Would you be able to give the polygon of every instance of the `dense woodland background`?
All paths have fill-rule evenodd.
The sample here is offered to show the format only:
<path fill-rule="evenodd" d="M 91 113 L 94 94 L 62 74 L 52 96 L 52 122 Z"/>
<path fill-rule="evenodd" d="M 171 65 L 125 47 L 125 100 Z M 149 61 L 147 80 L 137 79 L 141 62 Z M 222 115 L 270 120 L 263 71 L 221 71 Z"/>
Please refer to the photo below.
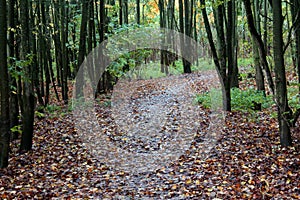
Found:
<path fill-rule="evenodd" d="M 87 55 L 102 42 L 112 35 L 145 27 L 162 28 L 172 29 L 185 34 L 198 42 L 198 46 L 193 48 L 195 63 L 190 63 L 168 51 L 151 49 L 138 50 L 123 55 L 112 63 L 102 76 L 97 87 L 96 97 L 111 90 L 120 77 L 128 76 L 128 71 L 134 71 L 130 78 L 154 78 L 159 76 L 193 72 L 204 66 L 213 66 L 218 71 L 223 91 L 223 107 L 225 111 L 233 111 L 237 101 L 232 102 L 238 88 L 244 91 L 249 91 L 249 104 L 252 110 L 262 110 L 263 101 L 251 98 L 251 92 L 270 99 L 276 111 L 275 115 L 278 122 L 278 129 L 281 146 L 289 146 L 293 145 L 291 129 L 299 125 L 297 121 L 300 114 L 300 11 L 300 0 L 283 1 L 279 0 L 239 0 L 235 1 L 175 0 L 64 0 L 0 0 L 0 89 L 1 93 L 0 140 L 0 168 L 6 168 L 8 164 L 11 141 L 20 140 L 19 152 L 24 153 L 32 149 L 32 144 L 35 119 L 43 116 L 53 103 L 69 104 L 70 93 L 78 70 Z M 240 87 L 239 82 L 251 79 L 255 80 L 247 87 Z M 198 99 L 201 104 L 205 101 L 205 96 L 198 95 Z M 185 41 L 181 41 L 181 48 L 189 48 Z M 172 45 L 172 38 L 165 38 L 168 44 Z M 149 65 L 154 66 L 150 71 L 146 70 Z"/>

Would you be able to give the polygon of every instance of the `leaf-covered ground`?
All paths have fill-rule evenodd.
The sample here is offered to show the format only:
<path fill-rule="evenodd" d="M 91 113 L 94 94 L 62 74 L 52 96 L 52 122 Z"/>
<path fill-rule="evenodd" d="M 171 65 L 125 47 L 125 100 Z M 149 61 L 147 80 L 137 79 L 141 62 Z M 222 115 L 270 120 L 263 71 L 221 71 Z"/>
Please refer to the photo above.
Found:
<path fill-rule="evenodd" d="M 13 143 L 9 167 L 0 171 L 0 199 L 84 199 L 237 199 L 300 199 L 300 182 L 299 127 L 293 129 L 293 138 L 294 146 L 286 148 L 280 147 L 276 119 L 270 117 L 273 108 L 255 113 L 232 112 L 224 114 L 221 129 L 211 129 L 212 116 L 210 111 L 192 102 L 193 98 L 190 92 L 202 92 L 218 82 L 215 76 L 209 72 L 196 74 L 175 76 L 160 79 L 127 81 L 120 82 L 112 98 L 108 96 L 103 96 L 97 101 L 96 114 L 103 131 L 98 134 L 104 134 L 117 146 L 126 150 L 141 153 L 154 152 L 160 148 L 159 144 L 167 143 L 181 130 L 187 130 L 194 134 L 194 138 L 190 143 L 190 148 L 182 153 L 177 159 L 172 160 L 165 165 L 142 173 L 131 173 L 114 168 L 101 161 L 82 139 L 74 127 L 74 118 L 67 108 L 62 107 L 59 111 L 50 113 L 42 119 L 36 119 L 35 126 L 33 150 L 25 154 L 18 154 L 18 141 Z M 218 134 L 217 139 L 206 156 L 202 156 L 210 134 Z M 114 110 L 116 99 L 123 100 L 123 107 L 119 113 Z M 159 125 L 150 126 L 146 123 L 156 120 L 150 116 L 163 116 L 157 120 L 163 122 Z M 156 136 L 157 141 L 142 134 L 151 128 L 151 136 Z M 181 109 L 192 110 L 197 114 L 186 113 Z M 183 108 L 184 103 L 189 106 Z M 121 117 L 126 115 L 126 120 Z"/>

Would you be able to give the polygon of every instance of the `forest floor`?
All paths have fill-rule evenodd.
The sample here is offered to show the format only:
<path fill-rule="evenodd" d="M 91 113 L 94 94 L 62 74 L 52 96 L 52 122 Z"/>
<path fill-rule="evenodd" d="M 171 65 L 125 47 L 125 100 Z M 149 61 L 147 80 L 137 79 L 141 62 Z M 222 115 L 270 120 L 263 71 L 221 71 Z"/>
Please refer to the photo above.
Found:
<path fill-rule="evenodd" d="M 195 103 L 195 94 L 207 91 L 218 84 L 217 75 L 210 71 L 187 75 L 171 76 L 164 78 L 145 80 L 122 80 L 116 86 L 112 95 L 103 95 L 97 99 L 95 106 L 95 113 L 97 117 L 101 132 L 92 134 L 86 126 L 84 135 L 77 130 L 73 113 L 67 107 L 59 106 L 35 121 L 33 150 L 24 154 L 18 154 L 18 141 L 13 142 L 12 146 L 8 168 L 0 171 L 0 199 L 62 199 L 208 199 L 300 199 L 300 160 L 299 147 L 300 143 L 299 128 L 293 128 L 293 147 L 283 148 L 279 144 L 278 125 L 272 114 L 274 107 L 253 113 L 237 112 L 220 113 L 218 109 L 214 112 Z M 118 154 L 117 147 L 120 151 L 132 153 L 125 156 L 141 156 L 145 162 L 126 159 L 119 163 L 116 159 L 111 165 L 111 157 L 107 156 L 107 163 L 101 154 L 106 151 L 94 145 L 104 146 L 109 143 L 117 148 L 106 149 L 108 155 Z M 106 142 L 97 143 L 97 134 L 103 135 L 107 138 Z M 85 139 L 96 136 L 90 140 Z M 177 141 L 182 141 L 178 146 Z"/>

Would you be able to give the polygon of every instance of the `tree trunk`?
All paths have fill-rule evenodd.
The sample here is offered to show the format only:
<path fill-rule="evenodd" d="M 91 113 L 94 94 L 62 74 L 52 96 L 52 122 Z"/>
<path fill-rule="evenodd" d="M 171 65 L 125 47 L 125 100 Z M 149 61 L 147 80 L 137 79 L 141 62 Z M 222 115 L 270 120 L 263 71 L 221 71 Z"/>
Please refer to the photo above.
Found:
<path fill-rule="evenodd" d="M 299 5 L 300 7 L 300 1 L 298 0 L 292 0 L 291 3 L 291 4 L 292 24 L 294 25 L 295 41 L 295 51 L 296 66 L 298 78 L 298 83 L 300 83 L 300 24 L 300 10 Z M 299 86 L 299 95 L 300 93 L 300 84 Z"/>
<path fill-rule="evenodd" d="M 8 77 L 7 54 L 7 31 L 6 0 L 0 0 L 0 9 L 1 7 L 0 17 L 0 71 L 1 76 L 0 83 L 0 96 L 1 100 L 0 107 L 1 112 L 0 119 L 0 168 L 4 168 L 8 166 L 9 146 L 10 138 L 10 134 L 9 111 L 9 82 Z"/>
<path fill-rule="evenodd" d="M 166 27 L 166 23 L 165 6 L 164 7 L 165 3 L 164 0 L 159 0 L 158 4 L 159 8 L 160 18 L 160 28 L 163 29 Z M 164 50 L 162 49 L 164 49 L 165 41 L 166 41 L 165 38 L 162 38 L 160 54 L 160 61 L 161 69 L 161 73 L 165 73 L 165 58 L 166 54 Z"/>
<path fill-rule="evenodd" d="M 49 102 L 50 90 L 50 85 L 51 81 L 50 76 L 50 70 L 49 70 L 51 62 L 51 54 L 49 55 L 48 51 L 50 51 L 51 47 L 50 43 L 47 42 L 47 38 L 50 38 L 50 34 L 49 36 L 48 31 L 46 28 L 47 24 L 48 26 L 46 15 L 46 11 L 45 2 L 43 1 L 40 2 L 42 22 L 44 24 L 43 29 L 43 39 L 42 37 L 43 46 L 46 48 L 42 49 L 43 53 L 43 60 L 45 76 L 45 80 L 46 80 L 45 84 L 46 89 L 45 98 L 45 104 L 46 106 Z M 43 82 L 43 79 L 42 80 Z"/>
<path fill-rule="evenodd" d="M 272 0 L 273 8 L 273 37 L 274 59 L 274 64 L 276 95 L 275 93 L 277 107 L 278 111 L 278 117 L 280 137 L 280 142 L 282 146 L 291 146 L 292 142 L 289 124 L 288 120 L 290 119 L 290 109 L 288 105 L 286 79 L 284 61 L 283 38 L 283 34 L 282 30 L 283 22 L 282 9 L 281 0 Z"/>
<path fill-rule="evenodd" d="M 189 51 L 185 54 L 185 57 L 189 57 L 193 55 L 190 54 L 194 51 L 191 49 L 190 48 L 192 47 L 190 41 L 191 43 L 192 32 L 191 34 L 192 26 L 191 21 L 193 12 L 193 8 L 191 5 L 191 4 L 190 0 L 184 0 L 184 17 L 185 21 L 184 25 L 185 31 L 185 35 L 189 37 L 185 37 L 184 45 L 183 43 L 184 48 L 183 52 Z M 188 59 L 183 58 L 182 60 L 183 62 L 184 73 L 191 73 L 191 64 L 193 64 L 186 60 Z M 189 60 L 191 60 L 190 58 Z"/>
<path fill-rule="evenodd" d="M 62 69 L 61 75 L 62 91 L 62 98 L 65 104 L 68 104 L 68 81 L 67 83 L 68 76 L 68 72 L 69 72 L 68 68 L 68 64 L 67 47 L 66 48 L 67 42 L 67 31 L 68 33 L 67 24 L 67 18 L 65 2 L 64 0 L 60 0 L 60 22 L 61 22 L 60 26 L 61 30 L 60 34 L 61 40 L 61 51 L 62 61 L 62 65 L 61 69 Z"/>
<path fill-rule="evenodd" d="M 25 80 L 23 80 L 23 109 L 22 118 L 23 126 L 20 149 L 21 152 L 27 151 L 31 150 L 32 146 L 33 131 L 34 115 L 34 104 L 35 100 L 33 86 L 33 74 L 32 63 L 25 67 Z M 21 28 L 21 47 L 22 45 L 21 52 L 21 60 L 29 60 L 28 56 L 30 53 L 30 48 L 29 43 L 30 35 L 29 20 L 30 22 L 29 13 L 29 1 L 20 1 L 20 6 Z"/>
<path fill-rule="evenodd" d="M 237 11 L 238 13 L 237 7 L 237 3 L 239 3 L 235 1 L 231 1 L 232 3 L 232 15 L 233 13 L 232 20 L 232 49 L 233 53 L 232 58 L 232 73 L 230 86 L 231 88 L 235 87 L 238 88 L 239 86 L 239 82 L 238 75 L 239 77 L 238 62 L 237 56 L 238 54 L 238 45 L 237 24 Z"/>
<path fill-rule="evenodd" d="M 262 91 L 265 93 L 264 77 L 262 69 L 259 55 L 259 51 L 258 47 L 255 42 L 255 39 L 252 35 L 253 46 L 252 44 L 255 69 L 256 75 L 255 73 L 256 87 L 258 91 Z M 261 33 L 260 24 L 259 8 L 259 4 L 258 0 L 255 0 L 254 3 L 253 15 L 255 20 L 255 26 L 259 34 Z"/>
<path fill-rule="evenodd" d="M 136 14 L 137 24 L 140 24 L 140 0 L 136 0 L 136 10 L 137 16 Z"/>
<path fill-rule="evenodd" d="M 217 9 L 219 10 L 214 10 L 214 14 L 217 32 L 217 36 L 218 50 L 217 49 L 214 42 L 213 37 L 206 10 L 205 4 L 205 0 L 201 0 L 201 5 L 203 6 L 202 10 L 202 14 L 207 35 L 213 58 L 221 83 L 222 87 L 223 101 L 223 109 L 226 111 L 231 111 L 230 86 L 230 81 L 231 81 L 226 73 L 226 48 L 224 32 L 224 24 L 223 5 L 219 5 Z"/>
<path fill-rule="evenodd" d="M 243 0 L 243 1 L 247 15 L 247 18 L 249 30 L 255 42 L 259 49 L 260 59 L 261 59 L 261 63 L 266 73 L 267 78 L 269 87 L 272 93 L 273 95 L 274 93 L 274 84 L 269 66 L 268 62 L 267 61 L 267 52 L 265 48 L 264 44 L 261 37 L 257 31 L 255 27 L 254 19 L 253 17 L 250 0 Z"/>
<path fill-rule="evenodd" d="M 60 87 L 61 85 L 61 77 L 62 57 L 62 51 L 61 46 L 60 33 L 61 29 L 59 26 L 59 20 L 60 22 L 59 15 L 59 2 L 55 1 L 54 2 L 54 9 L 52 9 L 52 18 L 54 27 L 54 31 L 52 32 L 54 43 L 56 68 L 56 72 L 57 82 Z M 55 31 L 56 30 L 58 31 Z"/>
<path fill-rule="evenodd" d="M 128 0 L 123 0 L 123 4 L 124 8 L 123 10 L 124 14 L 124 22 L 125 24 L 129 24 L 129 20 L 128 19 L 129 15 L 128 8 Z"/>
<path fill-rule="evenodd" d="M 87 32 L 88 14 L 88 2 L 84 0 L 83 0 L 82 5 L 82 16 L 81 21 L 80 36 L 79 47 L 78 64 L 77 69 L 79 70 L 80 67 L 84 60 L 86 53 L 86 38 Z M 83 88 L 80 88 L 79 85 L 83 86 L 82 85 L 82 83 L 84 78 L 82 73 L 81 73 L 77 75 L 77 80 L 79 84 L 76 84 L 76 96 L 79 97 L 83 96 Z"/>
<path fill-rule="evenodd" d="M 10 114 L 10 128 L 14 127 L 19 125 L 19 118 L 18 120 L 19 114 L 19 104 L 18 100 L 17 87 L 18 87 L 16 77 L 12 76 L 10 76 L 10 84 L 14 89 L 10 89 L 10 108 L 9 106 Z M 15 0 L 9 0 L 8 9 L 8 24 L 11 29 L 16 29 L 15 20 L 15 8 L 14 8 L 16 3 Z M 15 39 L 16 39 L 14 31 L 10 30 L 12 31 L 9 31 L 9 57 L 14 58 L 16 57 L 15 44 Z M 18 138 L 18 132 L 14 132 L 11 139 L 14 140 Z M 11 59 L 10 61 L 10 65 L 13 66 L 15 61 Z M 18 69 L 13 69 L 16 70 Z"/>

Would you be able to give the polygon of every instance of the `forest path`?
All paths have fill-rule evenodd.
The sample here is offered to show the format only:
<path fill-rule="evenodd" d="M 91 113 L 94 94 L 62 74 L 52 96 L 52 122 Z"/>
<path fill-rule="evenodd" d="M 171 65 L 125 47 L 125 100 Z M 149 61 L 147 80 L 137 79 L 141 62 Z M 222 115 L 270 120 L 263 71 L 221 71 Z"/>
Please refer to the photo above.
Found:
<path fill-rule="evenodd" d="M 15 141 L 12 145 L 8 168 L 0 170 L 0 199 L 267 199 L 271 198 L 280 199 L 300 199 L 299 192 L 300 156 L 298 142 L 293 147 L 281 148 L 277 130 L 278 125 L 276 119 L 272 118 L 268 109 L 254 114 L 238 112 L 230 112 L 225 115 L 224 123 L 220 123 L 223 129 L 218 141 L 211 149 L 207 148 L 211 153 L 204 160 L 202 155 L 205 148 L 205 141 L 212 132 L 208 131 L 211 120 L 210 111 L 198 105 L 193 103 L 195 94 L 207 91 L 209 87 L 219 83 L 213 73 L 207 71 L 186 75 L 182 75 L 150 80 L 134 80 L 130 82 L 122 81 L 117 84 L 112 98 L 104 96 L 97 100 L 96 109 L 99 124 L 103 134 L 109 138 L 107 141 L 127 152 L 134 152 L 140 154 L 164 155 L 158 152 L 162 148 L 162 144 L 171 145 L 172 137 L 181 132 L 192 133 L 196 130 L 196 135 L 190 143 L 189 149 L 175 159 L 171 159 L 163 165 L 148 172 L 140 173 L 134 173 L 123 171 L 109 165 L 97 157 L 91 148 L 85 143 L 75 127 L 73 114 L 68 111 L 68 107 L 58 107 L 50 113 L 46 113 L 44 118 L 36 119 L 35 124 L 33 150 L 24 154 L 18 154 L 18 147 L 19 141 Z M 111 101 L 113 106 L 108 106 Z M 91 131 L 87 128 L 86 133 Z M 299 128 L 295 131 L 300 132 Z"/>
<path fill-rule="evenodd" d="M 196 103 L 195 94 L 207 92 L 214 87 L 219 87 L 219 81 L 215 71 L 206 71 L 197 73 L 180 75 L 147 80 L 121 80 L 115 85 L 111 101 L 111 112 L 109 116 L 104 117 L 100 114 L 104 111 L 98 108 L 100 126 L 106 126 L 105 133 L 115 145 L 124 150 L 131 152 L 136 159 L 125 159 L 126 164 L 132 168 L 118 168 L 118 162 L 114 165 L 110 165 L 112 168 L 124 170 L 127 175 L 111 181 L 110 187 L 116 189 L 122 187 L 120 183 L 125 184 L 124 196 L 118 196 L 123 198 L 130 193 L 139 198 L 144 196 L 138 191 L 140 190 L 166 184 L 156 173 L 157 170 L 172 171 L 170 164 L 175 163 L 183 156 L 194 156 L 199 160 L 204 158 L 203 151 L 209 151 L 216 141 L 206 136 L 209 135 L 208 129 L 210 121 L 209 113 Z M 148 155 L 143 157 L 142 161 L 136 158 L 141 154 Z M 160 195 L 167 196 L 169 191 L 162 191 Z M 185 135 L 184 142 L 178 140 Z M 172 178 L 172 176 L 165 174 L 166 177 Z M 100 179 L 100 176 L 94 179 Z M 115 158 L 108 158 L 111 160 Z"/>
<path fill-rule="evenodd" d="M 164 77 L 164 78 L 145 80 L 121 81 L 114 87 L 112 102 L 112 112 L 115 123 L 118 127 L 119 132 L 125 133 L 122 138 L 126 137 L 130 142 L 131 146 L 136 146 L 138 152 L 146 152 L 150 150 L 158 149 L 160 144 L 164 142 L 168 138 L 173 137 L 179 134 L 191 134 L 196 133 L 199 125 L 199 114 L 200 108 L 195 102 L 195 95 L 201 92 L 205 92 L 214 85 L 218 85 L 217 75 L 212 72 L 207 72 L 185 75 Z"/>

